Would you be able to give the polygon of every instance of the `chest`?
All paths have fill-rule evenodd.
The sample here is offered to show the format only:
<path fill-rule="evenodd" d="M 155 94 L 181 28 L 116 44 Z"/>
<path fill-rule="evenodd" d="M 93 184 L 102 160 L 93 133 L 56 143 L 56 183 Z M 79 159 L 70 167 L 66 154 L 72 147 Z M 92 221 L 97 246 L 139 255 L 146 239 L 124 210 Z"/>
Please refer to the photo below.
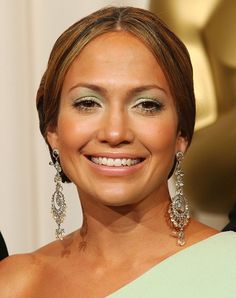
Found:
<path fill-rule="evenodd" d="M 68 266 L 62 265 L 55 268 L 52 267 L 44 273 L 44 274 L 40 279 L 37 289 L 37 295 L 33 297 L 52 297 L 56 298 L 66 297 L 75 298 L 73 297 L 90 298 L 96 298 L 105 297 L 134 280 L 144 272 L 150 268 L 150 264 L 145 264 L 138 266 L 132 266 L 128 264 L 124 264 L 121 266 L 87 266 L 87 267 L 80 264 L 80 266 L 73 265 Z"/>

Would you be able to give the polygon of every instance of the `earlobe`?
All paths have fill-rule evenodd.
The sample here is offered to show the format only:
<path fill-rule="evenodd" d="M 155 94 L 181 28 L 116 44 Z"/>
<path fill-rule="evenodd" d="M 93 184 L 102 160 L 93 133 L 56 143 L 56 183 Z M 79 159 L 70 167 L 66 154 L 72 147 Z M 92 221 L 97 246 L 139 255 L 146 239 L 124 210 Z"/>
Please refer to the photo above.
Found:
<path fill-rule="evenodd" d="M 179 134 L 177 142 L 177 146 L 176 150 L 177 148 L 176 152 L 180 151 L 184 153 L 187 151 L 188 143 L 188 141 L 186 137 L 184 137 L 180 134 Z"/>
<path fill-rule="evenodd" d="M 58 148 L 59 143 L 58 140 L 58 136 L 57 129 L 54 127 L 55 128 L 49 127 L 48 131 L 47 129 L 47 133 L 46 135 L 47 141 L 51 148 L 53 149 Z"/>

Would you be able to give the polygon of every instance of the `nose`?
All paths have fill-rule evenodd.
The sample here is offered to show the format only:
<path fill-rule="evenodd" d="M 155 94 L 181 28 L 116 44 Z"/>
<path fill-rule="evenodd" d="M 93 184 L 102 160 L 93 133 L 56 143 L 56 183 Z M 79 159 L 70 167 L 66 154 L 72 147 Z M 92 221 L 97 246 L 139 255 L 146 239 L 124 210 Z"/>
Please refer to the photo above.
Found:
<path fill-rule="evenodd" d="M 99 141 L 99 142 L 106 143 L 113 147 L 118 145 L 132 143 L 134 139 L 134 134 L 132 128 L 131 130 L 131 125 L 129 117 L 127 112 L 122 110 L 119 111 L 116 109 L 112 111 L 111 110 L 106 113 L 101 121 L 100 126 L 98 130 L 97 137 Z"/>

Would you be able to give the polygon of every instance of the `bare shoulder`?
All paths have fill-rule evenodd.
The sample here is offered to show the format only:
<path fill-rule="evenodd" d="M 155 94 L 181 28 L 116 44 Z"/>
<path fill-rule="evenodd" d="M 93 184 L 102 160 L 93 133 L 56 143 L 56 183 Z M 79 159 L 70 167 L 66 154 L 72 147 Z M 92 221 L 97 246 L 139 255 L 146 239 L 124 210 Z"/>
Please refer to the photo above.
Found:
<path fill-rule="evenodd" d="M 68 257 L 68 256 L 72 254 L 73 250 L 76 249 L 75 245 L 78 245 L 79 238 L 79 233 L 80 232 L 76 231 L 68 235 L 63 238 L 63 240 L 56 240 L 40 248 L 36 251 L 35 250 L 35 255 L 42 258 L 46 260 L 50 263 L 51 262 L 56 260 L 54 259 L 60 259 L 66 256 Z"/>
<path fill-rule="evenodd" d="M 218 233 L 219 233 L 219 231 L 213 228 L 199 222 L 195 220 L 191 220 L 191 222 L 189 226 L 187 227 L 186 231 L 189 236 L 191 244 L 196 243 L 203 240 L 208 238 Z"/>
<path fill-rule="evenodd" d="M 36 255 L 32 253 L 33 254 L 27 254 L 17 255 L 11 256 L 7 258 L 0 262 L 0 297 L 15 297 L 16 293 L 18 296 L 16 297 L 25 297 L 31 293 L 31 290 L 37 282 L 40 275 L 40 271 L 42 270 L 41 261 Z"/>
<path fill-rule="evenodd" d="M 15 255 L 9 257 L 0 262 L 0 297 L 8 298 L 17 297 L 21 298 L 30 297 L 38 297 L 43 290 L 43 285 L 54 275 L 58 265 L 59 264 L 67 259 L 72 253 L 72 248 L 74 240 L 74 234 L 72 234 L 67 236 L 62 240 L 55 241 L 44 246 L 32 253 Z"/>
<path fill-rule="evenodd" d="M 0 262 L 0 297 L 16 297 L 16 293 L 18 297 L 37 297 L 37 290 L 42 287 L 43 282 L 47 280 L 52 270 L 53 264 L 55 265 L 60 258 L 69 250 L 70 244 L 70 237 L 66 237 L 64 241 L 55 241 L 31 253 L 14 255 L 7 258 Z"/>

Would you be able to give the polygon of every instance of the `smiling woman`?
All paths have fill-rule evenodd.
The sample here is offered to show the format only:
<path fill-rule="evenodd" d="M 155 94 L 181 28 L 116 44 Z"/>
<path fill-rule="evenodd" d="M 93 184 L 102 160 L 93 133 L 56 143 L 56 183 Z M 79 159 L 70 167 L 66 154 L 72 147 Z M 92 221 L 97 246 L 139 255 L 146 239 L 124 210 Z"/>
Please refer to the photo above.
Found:
<path fill-rule="evenodd" d="M 215 297 L 214 293 L 224 293 L 227 286 L 232 294 L 235 290 L 231 283 L 232 277 L 221 288 L 221 283 L 216 281 L 221 275 L 222 264 L 218 260 L 224 259 L 232 276 L 236 275 L 231 263 L 236 256 L 227 252 L 229 246 L 236 242 L 236 238 L 232 233 L 218 234 L 216 230 L 189 219 L 188 204 L 183 193 L 183 175 L 181 164 L 184 154 L 191 142 L 194 127 L 195 111 L 191 63 L 185 46 L 162 22 L 158 17 L 148 11 L 130 7 L 118 8 L 112 7 L 95 12 L 70 27 L 57 41 L 52 51 L 47 68 L 40 85 L 37 100 L 41 131 L 48 145 L 56 172 L 56 190 L 53 196 L 53 215 L 58 225 L 56 232 L 58 240 L 30 254 L 10 257 L 1 266 L 2 283 L 0 292 L 4 298 L 16 295 L 22 297 L 104 297 L 109 295 L 113 297 L 196 297 L 196 276 L 200 285 L 206 280 L 203 274 L 209 273 L 207 294 L 202 293 L 197 297 Z M 61 181 L 73 182 L 77 187 L 83 210 L 84 220 L 82 228 L 65 237 L 61 225 L 65 215 L 65 202 Z M 176 197 L 170 198 L 167 182 L 176 162 Z M 214 265 L 214 273 L 203 257 L 210 253 L 211 257 L 207 260 Z M 166 275 L 173 286 L 169 289 L 165 279 Z M 5 280 L 11 280 L 14 287 L 7 286 Z M 192 271 L 184 269 L 187 262 Z M 183 290 L 177 296 L 179 285 Z M 195 265 L 196 257 L 200 261 Z"/>
<path fill-rule="evenodd" d="M 112 206 L 137 203 L 153 192 L 163 191 L 166 186 L 166 181 L 174 162 L 175 151 L 185 151 L 187 142 L 177 130 L 178 124 L 176 109 L 165 76 L 155 58 L 148 48 L 136 37 L 125 31 L 119 31 L 103 34 L 89 42 L 71 65 L 65 77 L 61 93 L 60 108 L 56 125 L 51 125 L 47 131 L 47 139 L 51 148 L 57 148 L 60 153 L 60 161 L 63 169 L 69 179 L 77 185 L 82 205 L 85 206 L 89 200 L 96 200 Z M 121 163 L 121 159 L 125 161 L 126 165 L 114 166 L 114 162 Z M 100 157 L 100 162 L 96 162 Z"/>

